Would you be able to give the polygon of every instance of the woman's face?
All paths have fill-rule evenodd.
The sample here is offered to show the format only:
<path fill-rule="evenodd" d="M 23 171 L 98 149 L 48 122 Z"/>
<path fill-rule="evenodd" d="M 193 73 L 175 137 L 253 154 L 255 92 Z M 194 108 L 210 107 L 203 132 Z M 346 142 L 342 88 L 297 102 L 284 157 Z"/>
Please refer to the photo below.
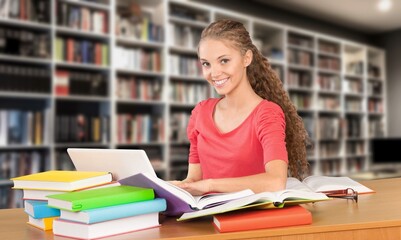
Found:
<path fill-rule="evenodd" d="M 252 56 L 251 52 L 249 51 L 243 56 L 240 51 L 230 45 L 228 41 L 215 40 L 211 39 L 203 39 L 199 46 L 199 57 L 202 67 L 204 77 L 216 90 L 221 95 L 227 95 L 233 93 L 236 89 L 247 81 L 246 72 L 246 68 L 250 63 Z"/>

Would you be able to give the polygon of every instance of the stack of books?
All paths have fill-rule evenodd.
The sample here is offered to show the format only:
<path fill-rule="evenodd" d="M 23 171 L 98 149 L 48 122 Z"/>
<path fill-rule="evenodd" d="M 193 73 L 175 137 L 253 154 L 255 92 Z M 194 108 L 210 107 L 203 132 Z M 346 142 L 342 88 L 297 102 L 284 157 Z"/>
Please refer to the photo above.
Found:
<path fill-rule="evenodd" d="M 28 216 L 28 224 L 32 225 L 43 230 L 52 230 L 53 220 L 60 216 L 60 210 L 48 206 L 48 200 L 47 196 L 53 194 L 79 191 L 85 189 L 102 186 L 109 186 L 113 185 L 111 173 L 105 172 L 70 171 L 47 171 L 14 178 L 10 179 L 13 181 L 14 185 L 13 189 L 23 189 L 24 208 Z"/>
<path fill-rule="evenodd" d="M 91 189 L 83 191 L 52 195 L 48 196 L 49 200 L 48 202 L 49 206 L 60 210 L 60 217 L 53 222 L 53 232 L 55 235 L 82 239 L 89 239 L 105 237 L 159 226 L 159 212 L 166 211 L 166 200 L 161 198 L 156 198 L 153 189 L 122 185 L 105 188 Z"/>

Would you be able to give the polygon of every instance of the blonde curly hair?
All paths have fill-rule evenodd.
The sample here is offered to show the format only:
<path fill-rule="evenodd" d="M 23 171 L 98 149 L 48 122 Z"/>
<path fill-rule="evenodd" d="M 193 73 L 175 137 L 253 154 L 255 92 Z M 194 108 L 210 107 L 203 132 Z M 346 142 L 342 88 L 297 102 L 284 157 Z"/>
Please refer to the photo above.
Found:
<path fill-rule="evenodd" d="M 282 108 L 285 115 L 286 127 L 286 141 L 289 163 L 289 175 L 301 179 L 307 175 L 308 171 L 308 163 L 306 153 L 306 146 L 311 144 L 302 120 L 284 88 L 281 81 L 273 69 L 268 61 L 256 47 L 253 43 L 248 32 L 242 23 L 232 20 L 225 19 L 219 20 L 212 23 L 202 31 L 200 42 L 205 39 L 223 40 L 240 50 L 243 55 L 250 49 L 253 54 L 253 59 L 251 63 L 247 68 L 247 73 L 248 79 L 254 91 L 262 98 L 273 102 L 277 104 Z"/>

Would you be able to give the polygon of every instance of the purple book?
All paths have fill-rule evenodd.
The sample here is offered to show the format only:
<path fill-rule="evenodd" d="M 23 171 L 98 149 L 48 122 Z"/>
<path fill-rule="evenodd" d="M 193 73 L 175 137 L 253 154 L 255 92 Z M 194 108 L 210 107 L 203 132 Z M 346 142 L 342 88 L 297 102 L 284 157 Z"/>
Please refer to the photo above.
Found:
<path fill-rule="evenodd" d="M 157 177 L 146 173 L 139 173 L 123 179 L 119 180 L 119 183 L 123 185 L 135 186 L 154 189 L 156 197 L 166 199 L 167 205 L 167 209 L 164 213 L 170 216 L 177 216 L 183 213 L 196 211 L 202 209 L 208 208 L 222 204 L 228 201 L 255 194 L 251 190 L 247 189 L 242 191 L 230 193 L 215 193 L 198 196 L 192 196 L 189 192 Z"/>

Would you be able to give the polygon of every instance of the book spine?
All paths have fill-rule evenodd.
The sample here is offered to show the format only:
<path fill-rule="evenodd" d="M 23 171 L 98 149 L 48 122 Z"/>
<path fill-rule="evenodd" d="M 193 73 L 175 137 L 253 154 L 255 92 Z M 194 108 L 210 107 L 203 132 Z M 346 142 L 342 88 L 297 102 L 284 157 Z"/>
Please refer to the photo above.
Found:
<path fill-rule="evenodd" d="M 62 210 L 59 218 L 67 220 L 76 221 L 89 224 L 107 221 L 117 219 L 140 215 L 157 212 L 161 212 L 166 210 L 166 200 L 161 198 L 157 198 L 153 200 L 132 203 L 119 205 L 89 210 L 84 211 L 80 212 L 70 212 Z M 77 220 L 76 216 L 81 213 L 88 214 L 88 221 L 83 221 Z"/>
<path fill-rule="evenodd" d="M 103 197 L 89 198 L 91 199 L 73 201 L 71 211 L 81 211 L 87 209 L 91 209 L 103 207 L 129 203 L 150 200 L 154 199 L 154 190 L 149 188 L 139 192 L 131 192 L 123 194 L 117 196 L 111 195 L 104 195 Z"/>

